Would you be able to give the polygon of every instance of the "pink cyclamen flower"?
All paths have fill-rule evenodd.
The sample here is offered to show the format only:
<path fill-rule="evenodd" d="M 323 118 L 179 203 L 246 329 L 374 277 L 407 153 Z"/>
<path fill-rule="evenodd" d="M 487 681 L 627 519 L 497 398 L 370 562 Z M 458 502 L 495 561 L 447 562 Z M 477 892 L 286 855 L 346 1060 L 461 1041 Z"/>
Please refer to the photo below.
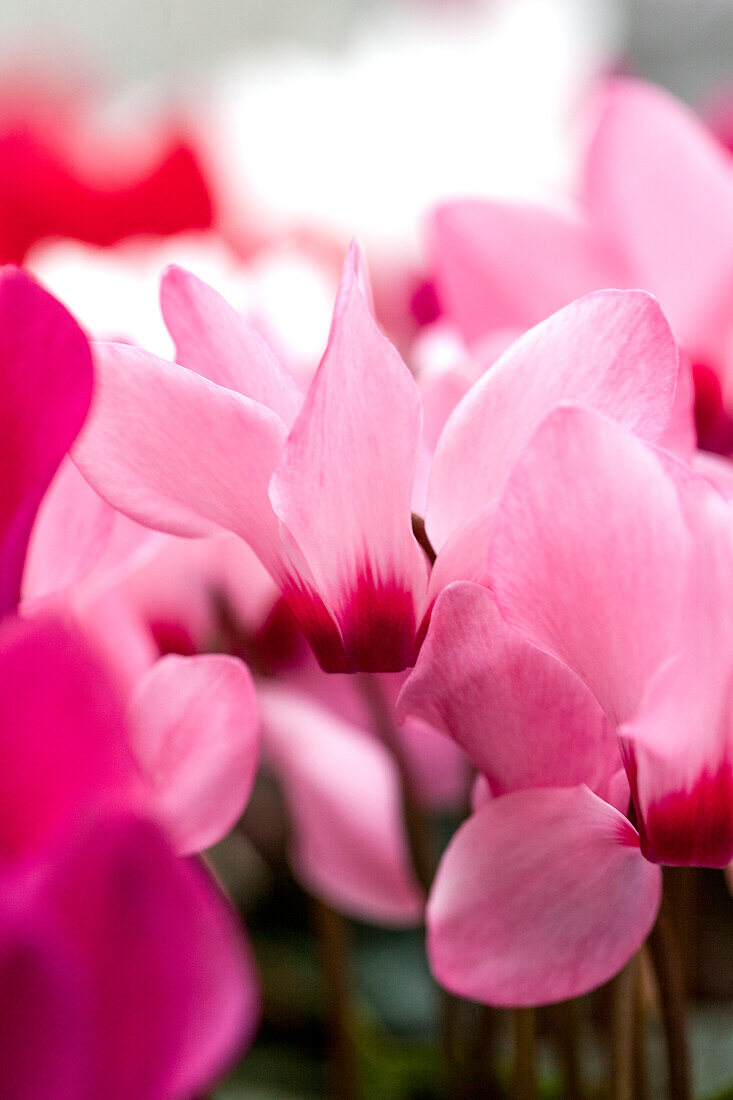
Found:
<path fill-rule="evenodd" d="M 731 767 L 733 748 L 729 710 L 733 665 L 730 624 L 733 535 L 728 505 L 712 489 L 663 452 L 652 450 L 621 427 L 590 411 L 571 406 L 558 409 L 542 424 L 511 474 L 496 515 L 490 571 L 496 602 L 508 626 L 584 680 L 616 732 L 636 811 L 638 830 L 624 817 L 615 782 L 604 790 L 575 771 L 584 757 L 553 757 L 553 747 L 544 745 L 546 781 L 535 771 L 531 783 L 490 800 L 459 830 L 444 855 L 428 905 L 429 953 L 438 978 L 457 993 L 498 1004 L 536 1004 L 581 994 L 615 974 L 645 938 L 656 915 L 661 881 L 658 863 L 724 866 L 733 854 Z M 516 752 L 482 739 L 477 716 L 487 690 L 485 675 L 472 682 L 479 696 L 446 711 L 446 692 L 417 679 L 413 694 L 454 729 L 494 783 L 528 756 L 534 766 L 536 723 L 531 710 L 543 700 L 519 689 L 527 669 L 525 657 L 504 690 L 512 702 Z"/>
<path fill-rule="evenodd" d="M 247 540 L 285 591 L 323 667 L 332 671 L 352 669 L 400 670 L 412 661 L 418 605 L 425 591 L 427 568 L 411 529 L 410 498 L 420 427 L 420 400 L 415 384 L 397 352 L 376 327 L 367 299 L 358 255 L 353 248 L 347 258 L 326 352 L 306 398 L 254 329 L 211 289 L 179 269 L 169 270 L 162 287 L 163 314 L 175 341 L 180 366 L 160 361 L 135 348 L 99 344 L 96 353 L 98 387 L 90 422 L 75 456 L 86 477 L 110 502 L 144 523 L 179 534 L 200 535 L 226 528 Z"/>
<path fill-rule="evenodd" d="M 640 287 L 656 294 L 694 371 L 697 394 L 697 421 L 700 446 L 728 453 L 733 445 L 733 429 L 722 405 L 732 409 L 731 368 L 733 253 L 733 169 L 729 156 L 691 111 L 664 91 L 636 80 L 616 79 L 608 84 L 582 171 L 579 202 L 563 210 L 479 200 L 451 202 L 435 211 L 431 229 L 431 246 L 439 294 L 447 312 L 469 342 L 503 328 L 525 329 L 579 295 L 603 286 Z"/>
<path fill-rule="evenodd" d="M 576 302 L 512 345 L 455 409 L 439 439 L 427 492 L 426 527 L 438 557 L 427 592 L 427 564 L 411 530 L 415 467 L 421 442 L 420 395 L 411 375 L 372 318 L 358 254 L 352 248 L 345 265 L 327 350 L 305 398 L 256 332 L 212 290 L 177 268 L 168 272 L 161 287 L 163 312 L 176 344 L 177 364 L 167 363 L 135 348 L 104 343 L 96 346 L 97 385 L 92 414 L 74 455 L 83 473 L 108 501 L 144 524 L 187 536 L 230 530 L 249 543 L 285 593 L 324 670 L 399 672 L 413 663 L 418 627 L 438 592 L 454 579 L 485 580 L 485 544 L 494 505 L 511 465 L 538 422 L 559 400 L 579 400 L 625 423 L 649 441 L 663 440 L 686 417 L 678 386 L 679 357 L 667 323 L 653 298 L 640 292 L 604 292 Z"/>
<path fill-rule="evenodd" d="M 182 1100 L 207 1086 L 252 1034 L 259 1000 L 250 957 L 230 911 L 202 867 L 177 858 L 158 828 L 141 816 L 141 780 L 129 747 L 123 706 L 105 672 L 77 632 L 56 619 L 41 618 L 27 622 L 7 620 L 0 629 L 0 692 L 4 710 L 2 793 L 0 819 L 0 1000 L 13 1005 L 0 1022 L 0 1058 L 4 1094 L 13 1100 L 38 1100 L 51 1094 L 63 1100 Z"/>

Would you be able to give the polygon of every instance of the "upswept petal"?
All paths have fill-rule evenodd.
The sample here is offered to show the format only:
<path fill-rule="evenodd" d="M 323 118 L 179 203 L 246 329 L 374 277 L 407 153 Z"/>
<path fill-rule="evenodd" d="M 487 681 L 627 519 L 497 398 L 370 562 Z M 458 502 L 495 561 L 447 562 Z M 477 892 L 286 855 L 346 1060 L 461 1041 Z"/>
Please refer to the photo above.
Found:
<path fill-rule="evenodd" d="M 64 456 L 80 430 L 89 408 L 92 393 L 93 373 L 88 341 L 77 324 L 63 306 L 20 270 L 8 266 L 0 271 L 0 366 L 3 391 L 0 410 L 0 615 L 12 610 L 18 603 L 26 547 L 39 504 Z"/>
<path fill-rule="evenodd" d="M 621 764 L 615 736 L 594 696 L 567 666 L 527 642 L 503 622 L 490 591 L 476 584 L 459 583 L 451 585 L 438 599 L 416 666 L 401 691 L 398 714 L 418 716 L 455 740 L 489 781 L 493 795 L 527 787 L 568 787 L 583 783 L 605 796 L 609 782 Z"/>
<path fill-rule="evenodd" d="M 323 646 L 315 650 L 323 666 L 331 670 L 399 671 L 412 662 L 416 605 L 425 593 L 427 568 L 411 528 L 411 496 L 420 431 L 420 397 L 415 383 L 396 350 L 376 326 L 358 279 L 356 253 L 353 245 L 346 260 L 327 349 L 301 412 L 289 436 L 269 491 L 273 506 L 299 555 L 293 586 L 298 594 L 295 606 L 306 634 L 312 638 L 323 628 L 323 604 L 337 625 L 336 653 Z M 309 576 L 299 583 L 305 563 Z M 313 607 L 312 590 L 320 597 Z"/>
<path fill-rule="evenodd" d="M 654 922 L 661 893 L 661 870 L 641 857 L 636 832 L 625 817 L 585 787 L 565 789 L 523 790 L 492 800 L 467 821 L 454 836 L 440 863 L 427 908 L 428 954 L 432 970 L 440 984 L 464 998 L 506 1007 L 539 1005 L 579 996 L 614 976 L 645 940 Z"/>
<path fill-rule="evenodd" d="M 185 854 L 204 850 L 220 840 L 240 817 L 254 782 L 259 756 L 259 721 L 254 683 L 245 665 L 236 658 L 216 653 L 191 657 L 163 656 L 138 684 L 130 704 L 132 747 L 147 784 L 147 806 L 166 832 L 178 852 Z"/>
<path fill-rule="evenodd" d="M 293 423 L 302 404 L 303 397 L 298 387 L 254 327 L 216 291 L 196 276 L 176 265 L 172 265 L 164 272 L 161 283 L 161 308 L 166 325 L 175 345 L 177 363 L 193 370 L 217 384 L 236 391 L 271 409 L 289 426 Z"/>
<path fill-rule="evenodd" d="M 733 625 L 730 614 L 733 603 L 733 520 L 729 506 L 713 489 L 703 488 L 698 493 L 694 551 L 690 581 L 686 595 L 682 647 L 653 677 L 638 713 L 619 732 L 627 761 L 627 769 L 636 806 L 643 851 L 647 858 L 669 864 L 687 864 L 723 867 L 733 859 Z"/>
<path fill-rule="evenodd" d="M 556 409 L 541 425 L 512 472 L 494 519 L 494 535 L 490 551 L 491 586 L 504 618 L 530 641 L 567 663 L 591 689 L 614 726 L 631 718 L 637 711 L 650 676 L 678 645 L 683 593 L 692 545 L 675 484 L 655 452 L 623 427 L 590 410 L 570 406 Z"/>
<path fill-rule="evenodd" d="M 251 544 L 268 567 L 277 570 L 278 527 L 267 494 L 269 481 L 284 444 L 287 429 L 278 416 L 265 407 L 194 373 L 125 344 L 94 344 L 96 376 L 95 391 L 91 414 L 74 452 L 75 461 L 91 485 L 114 506 L 140 522 L 175 534 L 200 535 L 225 528 L 238 534 Z"/>
<path fill-rule="evenodd" d="M 679 356 L 670 329 L 655 299 L 641 291 L 599 291 L 570 304 L 519 338 L 472 388 L 450 416 L 436 449 L 429 486 L 426 527 L 433 546 L 439 551 L 455 528 L 498 496 L 513 465 L 541 420 L 560 402 L 574 402 L 597 410 L 624 424 L 644 439 L 656 441 L 669 424 L 679 374 Z"/>
<path fill-rule="evenodd" d="M 458 200 L 439 207 L 432 215 L 429 234 L 433 268 L 441 305 L 469 342 L 500 328 L 528 329 L 576 298 L 603 287 L 625 285 L 606 258 L 589 222 L 580 211 L 563 211 L 526 204 L 479 200 Z"/>
<path fill-rule="evenodd" d="M 309 891 L 357 918 L 386 925 L 410 925 L 420 921 L 425 900 L 413 874 L 402 817 L 399 778 L 387 750 L 376 740 L 298 692 L 269 688 L 260 692 L 265 750 L 283 786 L 293 830 L 293 860 L 296 871 Z"/>
<path fill-rule="evenodd" d="M 619 79 L 612 82 L 604 95 L 602 112 L 586 162 L 585 198 L 591 215 L 635 283 L 657 294 L 680 342 L 698 359 L 716 358 L 733 318 L 730 302 L 733 285 L 733 172 L 728 155 L 687 107 L 659 88 L 635 80 Z"/>

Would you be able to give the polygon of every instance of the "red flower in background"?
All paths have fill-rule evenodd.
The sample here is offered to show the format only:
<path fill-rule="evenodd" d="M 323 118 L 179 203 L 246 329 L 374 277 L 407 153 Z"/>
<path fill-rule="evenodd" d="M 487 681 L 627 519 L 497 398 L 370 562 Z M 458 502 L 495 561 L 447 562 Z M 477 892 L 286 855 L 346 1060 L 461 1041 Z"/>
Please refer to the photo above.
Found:
<path fill-rule="evenodd" d="M 34 88 L 29 96 L 21 85 L 0 87 L 0 262 L 22 262 L 33 243 L 48 237 L 68 237 L 105 247 L 133 234 L 168 235 L 185 230 L 211 227 L 213 216 L 212 197 L 198 154 L 190 139 L 175 125 L 150 126 L 143 142 L 107 128 L 104 133 L 93 123 L 84 97 L 64 95 L 63 88 Z"/>

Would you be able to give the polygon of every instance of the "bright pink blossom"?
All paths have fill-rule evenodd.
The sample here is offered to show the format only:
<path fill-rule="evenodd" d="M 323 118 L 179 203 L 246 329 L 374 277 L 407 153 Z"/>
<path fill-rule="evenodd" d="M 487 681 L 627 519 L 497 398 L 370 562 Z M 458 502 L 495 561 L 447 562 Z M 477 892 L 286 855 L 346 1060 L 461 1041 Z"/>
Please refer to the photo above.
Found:
<path fill-rule="evenodd" d="M 331 671 L 351 669 L 399 670 L 411 663 L 418 610 L 426 587 L 426 564 L 411 531 L 411 493 L 420 429 L 420 399 L 409 371 L 373 321 L 357 252 L 352 250 L 346 263 L 327 350 L 304 402 L 295 384 L 254 329 L 208 287 L 181 271 L 170 271 L 162 286 L 163 311 L 185 367 L 160 361 L 135 348 L 100 344 L 96 353 L 97 387 L 92 415 L 76 456 L 85 475 L 110 502 L 144 523 L 187 536 L 230 530 L 246 539 L 282 587 L 323 666 Z"/>
<path fill-rule="evenodd" d="M 180 270 L 171 270 L 162 283 L 163 312 L 176 343 L 178 364 L 166 363 L 134 348 L 103 343 L 96 348 L 97 387 L 93 412 L 75 456 L 86 477 L 110 502 L 143 523 L 190 537 L 229 529 L 249 543 L 284 591 L 324 670 L 401 671 L 414 660 L 417 628 L 438 592 L 455 578 L 485 581 L 485 550 L 494 506 L 512 463 L 541 419 L 561 400 L 578 400 L 623 422 L 650 441 L 682 436 L 678 353 L 669 328 L 654 300 L 640 292 L 602 292 L 572 304 L 512 345 L 465 396 L 449 418 L 437 444 L 427 492 L 426 530 L 439 555 L 427 591 L 427 564 L 410 528 L 417 459 L 423 464 L 433 442 L 421 436 L 420 396 L 413 379 L 372 318 L 359 256 L 353 249 L 346 262 L 327 351 L 305 398 L 255 330 L 208 287 Z M 447 410 L 435 409 L 439 423 Z"/>
<path fill-rule="evenodd" d="M 457 833 L 443 857 L 428 904 L 429 954 L 439 980 L 461 995 L 502 1005 L 538 1004 L 578 995 L 612 977 L 644 940 L 656 916 L 660 889 L 659 863 L 723 866 L 733 857 L 733 739 L 729 720 L 733 649 L 730 631 L 733 525 L 726 501 L 676 460 L 636 439 L 627 429 L 589 410 L 570 406 L 557 409 L 541 425 L 511 472 L 494 517 L 489 576 L 504 622 L 491 612 L 492 594 L 466 585 L 450 587 L 437 602 L 421 657 L 403 692 L 401 707 L 431 720 L 465 747 L 488 780 L 492 795 Z M 599 703 L 619 740 L 614 750 L 598 734 Z M 639 831 L 624 817 L 630 787 Z M 623 760 L 629 784 L 620 783 L 612 761 Z M 584 702 L 578 675 L 595 697 Z"/>
<path fill-rule="evenodd" d="M 526 328 L 577 296 L 603 286 L 640 287 L 656 294 L 694 371 L 699 445 L 728 454 L 733 445 L 733 430 L 730 419 L 733 257 L 733 171 L 728 154 L 686 107 L 661 90 L 634 80 L 615 79 L 601 98 L 599 116 L 583 167 L 579 201 L 566 210 L 479 200 L 450 202 L 435 212 L 432 225 L 431 246 L 439 294 L 448 314 L 469 342 L 505 327 Z"/>
<path fill-rule="evenodd" d="M 0 817 L 0 992 L 3 1003 L 14 1007 L 0 1022 L 0 1059 L 4 1094 L 15 1100 L 57 1096 L 65 1100 L 124 1100 L 133 1095 L 143 1100 L 181 1100 L 208 1085 L 251 1034 L 257 1014 L 257 993 L 249 953 L 221 896 L 201 867 L 176 858 L 159 829 L 141 817 L 141 780 L 128 745 L 124 709 L 104 671 L 77 632 L 55 620 L 39 619 L 27 623 L 9 620 L 0 628 L 0 695 L 4 701 L 2 795 Z"/>
<path fill-rule="evenodd" d="M 0 468 L 3 474 L 0 495 L 0 614 L 7 613 L 17 605 L 27 544 L 39 505 L 58 467 L 83 424 L 91 400 L 93 371 L 88 342 L 74 320 L 57 301 L 19 270 L 9 267 L 0 270 L 0 362 L 4 394 L 0 416 Z"/>

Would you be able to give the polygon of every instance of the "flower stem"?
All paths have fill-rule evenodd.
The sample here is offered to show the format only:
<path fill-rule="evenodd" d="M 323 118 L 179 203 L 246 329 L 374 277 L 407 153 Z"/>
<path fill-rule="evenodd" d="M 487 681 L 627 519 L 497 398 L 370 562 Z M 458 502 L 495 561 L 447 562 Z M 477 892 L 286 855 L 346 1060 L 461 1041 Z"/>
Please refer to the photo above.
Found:
<path fill-rule="evenodd" d="M 665 888 L 657 922 L 648 939 L 648 945 L 656 977 L 667 1052 L 668 1078 L 668 1095 L 671 1100 L 692 1100 L 691 1070 L 686 1030 L 684 981 L 674 928 L 670 916 L 667 892 Z M 667 869 L 664 876 L 668 878 Z"/>
<path fill-rule="evenodd" d="M 638 963 L 635 955 L 614 979 L 611 986 L 611 1081 L 610 1094 L 611 1100 L 634 1100 L 634 1056 L 634 1002 Z"/>
<path fill-rule="evenodd" d="M 514 1057 L 512 1077 L 512 1100 L 533 1100 L 536 1096 L 536 1014 L 533 1008 L 514 1009 L 512 1014 L 514 1045 Z"/>
<path fill-rule="evenodd" d="M 354 1042 L 355 1023 L 353 1019 L 349 945 L 346 922 L 342 916 L 317 898 L 311 898 L 320 952 L 324 994 L 324 1013 L 329 1030 L 330 1061 L 332 1073 L 332 1094 L 335 1100 L 359 1100 L 360 1092 L 358 1081 L 358 1060 Z"/>

